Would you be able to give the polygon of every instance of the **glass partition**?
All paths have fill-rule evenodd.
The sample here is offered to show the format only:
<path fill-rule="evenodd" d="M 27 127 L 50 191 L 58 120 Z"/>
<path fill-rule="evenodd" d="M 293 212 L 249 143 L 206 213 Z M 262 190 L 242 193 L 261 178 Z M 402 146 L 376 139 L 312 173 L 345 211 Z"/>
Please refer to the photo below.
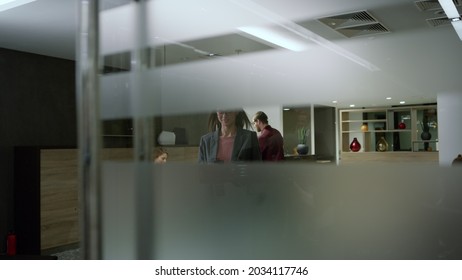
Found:
<path fill-rule="evenodd" d="M 330 14 L 329 5 L 304 1 L 199 0 L 195 1 L 160 0 L 146 1 L 120 1 L 117 5 L 109 1 L 99 1 L 98 23 L 87 27 L 96 30 L 98 50 L 95 79 L 97 98 L 96 118 L 87 112 L 81 116 L 81 121 L 96 122 L 102 128 L 79 143 L 82 149 L 90 143 L 99 143 L 96 160 L 82 159 L 84 167 L 97 164 L 96 172 L 82 178 L 84 186 L 95 176 L 99 176 L 93 194 L 84 188 L 88 199 L 97 202 L 83 210 L 96 215 L 95 223 L 86 224 L 84 232 L 96 233 L 100 246 L 85 248 L 98 253 L 84 255 L 88 258 L 117 259 L 428 259 L 460 257 L 461 220 L 459 216 L 460 204 L 454 203 L 459 192 L 454 183 L 459 175 L 452 169 L 439 167 L 434 158 L 411 158 L 370 162 L 359 160 L 354 166 L 337 166 L 335 159 L 341 151 L 348 151 L 352 131 L 361 135 L 361 125 L 367 121 L 374 136 L 390 118 L 406 121 L 410 112 L 396 110 L 391 116 L 384 111 L 356 115 L 351 113 L 336 117 L 342 105 L 338 102 L 348 96 L 367 99 L 373 95 L 387 96 L 391 87 L 397 92 L 410 90 L 407 84 L 394 81 L 385 64 L 375 65 L 376 57 L 359 43 L 326 33 L 317 16 Z M 258 108 L 286 108 L 285 104 L 301 104 L 269 116 L 273 123 L 282 123 L 286 155 L 294 154 L 297 142 L 295 133 L 299 127 L 305 127 L 312 155 L 324 155 L 310 160 L 287 160 L 283 162 L 239 161 L 227 164 L 199 164 L 201 137 L 210 132 L 208 124 L 210 115 L 249 108 L 246 112 L 250 120 Z M 155 149 L 160 147 L 168 151 L 167 164 L 155 164 Z M 290 45 L 264 37 L 259 31 L 294 39 Z M 409 129 L 400 134 L 402 143 L 411 142 Z M 430 111 L 417 111 L 417 119 L 428 115 L 428 123 L 432 123 Z M 375 138 L 362 148 L 375 151 Z M 410 150 L 411 146 L 402 144 L 400 150 Z M 312 10 L 309 14 L 299 14 L 300 10 Z M 367 42 L 374 46 L 379 39 Z"/>

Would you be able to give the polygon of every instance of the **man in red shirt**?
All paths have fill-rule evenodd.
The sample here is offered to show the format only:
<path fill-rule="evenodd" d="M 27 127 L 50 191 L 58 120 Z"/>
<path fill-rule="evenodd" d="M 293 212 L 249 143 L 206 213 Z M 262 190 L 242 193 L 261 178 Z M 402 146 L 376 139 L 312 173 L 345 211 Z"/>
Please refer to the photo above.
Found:
<path fill-rule="evenodd" d="M 253 119 L 253 123 L 256 129 L 259 133 L 258 139 L 263 161 L 277 161 L 284 160 L 283 138 L 281 134 L 278 130 L 271 127 L 268 123 L 268 116 L 264 112 L 260 111 L 254 115 Z"/>

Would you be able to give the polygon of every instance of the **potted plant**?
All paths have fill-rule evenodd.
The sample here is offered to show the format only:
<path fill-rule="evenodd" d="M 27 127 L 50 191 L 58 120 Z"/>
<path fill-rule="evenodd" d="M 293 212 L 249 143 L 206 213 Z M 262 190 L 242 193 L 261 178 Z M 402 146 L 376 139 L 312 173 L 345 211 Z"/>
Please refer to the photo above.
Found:
<path fill-rule="evenodd" d="M 297 146 L 297 153 L 300 155 L 304 155 L 308 154 L 308 146 L 306 145 L 307 135 L 309 132 L 309 130 L 304 127 L 303 127 L 297 130 L 297 132 L 298 145 Z"/>

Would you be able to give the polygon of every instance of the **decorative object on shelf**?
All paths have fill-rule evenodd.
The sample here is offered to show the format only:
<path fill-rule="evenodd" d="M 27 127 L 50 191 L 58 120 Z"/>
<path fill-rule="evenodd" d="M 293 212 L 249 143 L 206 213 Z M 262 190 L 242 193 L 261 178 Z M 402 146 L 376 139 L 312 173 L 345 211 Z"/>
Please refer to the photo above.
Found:
<path fill-rule="evenodd" d="M 424 140 L 430 140 L 432 136 L 430 132 L 428 131 L 423 131 L 421 134 L 421 139 Z"/>
<path fill-rule="evenodd" d="M 377 142 L 376 146 L 376 150 L 382 152 L 384 152 L 388 150 L 388 143 L 384 137 L 381 137 Z"/>
<path fill-rule="evenodd" d="M 157 140 L 160 145 L 175 145 L 175 142 L 176 136 L 174 132 L 166 131 L 162 131 L 159 135 Z"/>
<path fill-rule="evenodd" d="M 420 123 L 422 128 L 422 132 L 420 136 L 422 140 L 430 140 L 432 136 L 430 132 L 429 133 L 430 127 L 428 122 L 428 118 L 425 114 L 421 123 Z M 424 142 L 424 149 L 425 151 L 429 151 L 429 144 L 428 142 Z"/>
<path fill-rule="evenodd" d="M 301 155 L 307 155 L 309 150 L 308 146 L 305 144 L 298 144 L 296 148 L 298 154 Z"/>
<path fill-rule="evenodd" d="M 304 155 L 308 154 L 309 149 L 307 145 L 306 144 L 307 135 L 309 132 L 309 130 L 304 127 L 303 127 L 297 130 L 298 145 L 297 146 L 297 153 L 300 155 Z"/>
<path fill-rule="evenodd" d="M 432 128 L 436 129 L 437 127 L 437 122 L 435 121 L 430 121 L 429 123 L 428 121 L 428 125 L 431 129 Z"/>
<path fill-rule="evenodd" d="M 362 132 L 367 132 L 368 130 L 368 126 L 365 122 L 364 124 L 362 124 L 360 128 Z"/>
<path fill-rule="evenodd" d="M 429 133 L 430 127 L 428 121 L 428 117 L 426 116 L 424 116 L 422 122 L 420 122 L 422 128 L 421 139 L 424 140 L 430 140 L 432 135 L 431 135 L 430 131 Z"/>
<path fill-rule="evenodd" d="M 438 141 L 434 138 L 438 138 L 438 126 L 437 105 L 426 105 L 425 104 L 412 106 L 376 108 L 378 107 L 355 109 L 341 109 L 338 114 L 340 122 L 339 129 L 339 149 L 341 153 L 353 153 L 350 144 L 355 136 L 362 146 L 359 152 L 370 153 L 379 153 L 377 146 L 378 141 L 383 137 L 388 143 L 388 148 L 385 152 L 400 151 L 409 151 L 416 152 L 423 151 L 438 150 Z M 368 124 L 368 131 L 364 132 L 364 124 Z M 383 152 L 386 145 L 383 145 Z"/>
<path fill-rule="evenodd" d="M 356 136 L 351 143 L 350 146 L 350 150 L 353 152 L 357 152 L 361 149 L 361 145 L 357 139 Z"/>

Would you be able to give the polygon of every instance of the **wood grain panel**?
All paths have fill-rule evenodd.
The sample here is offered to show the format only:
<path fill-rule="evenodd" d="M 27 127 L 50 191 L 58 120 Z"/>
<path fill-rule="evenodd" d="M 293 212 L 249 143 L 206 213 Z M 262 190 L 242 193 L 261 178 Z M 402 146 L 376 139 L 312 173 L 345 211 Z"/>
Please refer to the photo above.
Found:
<path fill-rule="evenodd" d="M 77 149 L 43 149 L 41 152 L 40 185 L 41 183 L 41 201 L 40 205 L 41 213 L 41 250 L 48 249 L 79 242 L 79 210 L 78 179 Z"/>
<path fill-rule="evenodd" d="M 166 147 L 165 149 L 167 150 L 169 155 L 168 158 L 168 162 L 183 162 L 196 163 L 198 160 L 198 154 L 199 148 L 197 147 Z"/>
<path fill-rule="evenodd" d="M 40 193 L 41 250 L 44 250 L 69 245 L 79 242 L 79 205 L 78 182 L 78 151 L 75 149 L 42 149 L 40 155 Z M 197 162 L 198 147 L 172 147 L 166 147 L 169 154 L 168 162 Z M 102 150 L 101 158 L 104 160 L 116 161 L 120 160 L 125 161 L 129 161 L 133 160 L 133 149 L 129 148 L 110 148 Z"/>
<path fill-rule="evenodd" d="M 168 146 L 163 148 L 167 151 L 169 156 L 167 162 L 186 162 L 193 163 L 197 162 L 198 158 L 198 154 L 199 148 L 194 146 L 183 146 L 185 147 L 177 146 Z M 133 161 L 133 148 L 107 148 L 103 149 L 102 156 L 102 160 L 121 161 Z M 153 156 L 154 159 L 154 153 Z"/>

